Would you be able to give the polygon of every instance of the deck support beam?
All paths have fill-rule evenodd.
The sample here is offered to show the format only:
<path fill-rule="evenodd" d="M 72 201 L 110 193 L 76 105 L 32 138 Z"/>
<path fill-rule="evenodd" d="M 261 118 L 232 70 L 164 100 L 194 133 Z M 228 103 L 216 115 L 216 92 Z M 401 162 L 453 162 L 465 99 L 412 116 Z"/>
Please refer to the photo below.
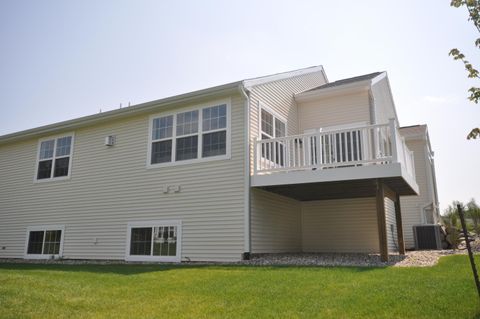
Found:
<path fill-rule="evenodd" d="M 397 193 L 395 203 L 395 205 L 396 229 L 397 227 L 397 239 L 399 254 L 401 255 L 405 255 L 405 249 L 404 238 L 402 221 L 401 210 L 400 197 Z"/>
<path fill-rule="evenodd" d="M 384 184 L 381 179 L 377 179 L 376 184 L 376 200 L 377 220 L 378 228 L 379 244 L 381 260 L 384 262 L 388 262 L 388 251 L 387 232 L 386 225 L 385 202 L 385 193 Z"/>

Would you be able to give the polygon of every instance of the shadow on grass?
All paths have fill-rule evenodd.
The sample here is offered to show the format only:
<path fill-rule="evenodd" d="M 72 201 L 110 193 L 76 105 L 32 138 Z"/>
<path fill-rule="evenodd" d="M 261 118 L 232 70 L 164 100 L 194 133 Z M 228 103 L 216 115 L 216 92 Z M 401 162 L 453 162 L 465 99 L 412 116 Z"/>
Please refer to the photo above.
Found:
<path fill-rule="evenodd" d="M 318 272 L 335 270 L 356 273 L 360 273 L 384 270 L 387 267 L 363 267 L 341 266 L 307 266 L 302 265 L 298 266 L 284 265 L 260 265 L 238 264 L 197 264 L 193 263 L 177 264 L 136 264 L 132 263 L 128 264 L 77 264 L 45 263 L 30 263 L 4 262 L 0 264 L 0 271 L 5 270 L 42 271 L 75 272 L 85 272 L 103 274 L 132 275 L 154 272 L 173 271 L 195 269 L 224 270 L 232 269 L 250 271 L 248 270 L 263 271 L 297 270 L 312 271 L 318 271 Z"/>

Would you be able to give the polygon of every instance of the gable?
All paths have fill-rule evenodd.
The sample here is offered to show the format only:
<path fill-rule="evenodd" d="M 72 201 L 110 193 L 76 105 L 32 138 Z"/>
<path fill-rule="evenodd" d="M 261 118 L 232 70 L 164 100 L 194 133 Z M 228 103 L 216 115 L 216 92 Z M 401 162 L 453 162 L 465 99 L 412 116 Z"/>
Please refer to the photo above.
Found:
<path fill-rule="evenodd" d="M 394 102 L 388 79 L 387 77 L 383 77 L 379 81 L 373 82 L 371 88 L 371 92 L 374 104 L 374 116 L 376 124 L 383 124 L 388 123 L 389 119 L 396 118 L 398 123 L 398 118 L 397 116 Z"/>

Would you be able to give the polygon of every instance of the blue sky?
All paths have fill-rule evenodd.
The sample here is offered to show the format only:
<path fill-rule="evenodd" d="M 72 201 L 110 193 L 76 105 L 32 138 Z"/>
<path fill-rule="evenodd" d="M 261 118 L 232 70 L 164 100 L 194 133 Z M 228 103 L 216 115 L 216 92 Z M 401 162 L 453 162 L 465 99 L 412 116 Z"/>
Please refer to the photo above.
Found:
<path fill-rule="evenodd" d="M 466 141 L 465 137 L 470 128 L 480 125 L 480 107 L 466 100 L 467 89 L 476 82 L 467 79 L 462 65 L 447 56 L 452 47 L 460 48 L 472 62 L 480 64 L 473 42 L 479 35 L 467 18 L 466 10 L 450 8 L 448 0 L 400 1 L 193 1 L 18 1 L 0 1 L 0 135 L 112 109 L 130 103 L 134 104 L 238 80 L 320 64 L 324 66 L 330 81 L 376 71 L 388 71 L 401 125 L 428 124 L 435 154 L 440 200 L 443 209 L 453 199 L 466 200 L 472 197 L 480 198 L 478 159 L 480 155 L 480 141 Z"/>

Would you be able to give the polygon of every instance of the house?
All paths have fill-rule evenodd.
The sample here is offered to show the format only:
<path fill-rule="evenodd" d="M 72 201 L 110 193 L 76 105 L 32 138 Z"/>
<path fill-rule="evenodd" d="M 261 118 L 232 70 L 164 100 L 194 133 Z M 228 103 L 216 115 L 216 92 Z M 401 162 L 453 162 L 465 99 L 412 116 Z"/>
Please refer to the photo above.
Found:
<path fill-rule="evenodd" d="M 387 74 L 379 72 L 329 83 L 322 65 L 294 71 L 241 81 L 6 135 L 0 137 L 0 258 L 38 258 L 103 259 L 137 261 L 237 261 L 254 253 L 301 252 L 376 252 L 387 260 L 389 252 L 400 252 L 413 247 L 412 224 L 435 223 L 438 216 L 433 160 L 426 126 L 400 128 Z"/>
<path fill-rule="evenodd" d="M 419 195 L 402 197 L 401 202 L 404 230 L 404 238 L 406 247 L 413 249 L 415 245 L 412 229 L 413 225 L 434 224 L 439 224 L 441 221 L 437 190 L 434 161 L 433 157 L 434 153 L 431 148 L 427 125 L 413 125 L 415 126 L 401 127 L 399 130 L 401 135 L 405 140 L 407 146 L 414 154 L 414 161 L 416 181 L 419 187 Z"/>

